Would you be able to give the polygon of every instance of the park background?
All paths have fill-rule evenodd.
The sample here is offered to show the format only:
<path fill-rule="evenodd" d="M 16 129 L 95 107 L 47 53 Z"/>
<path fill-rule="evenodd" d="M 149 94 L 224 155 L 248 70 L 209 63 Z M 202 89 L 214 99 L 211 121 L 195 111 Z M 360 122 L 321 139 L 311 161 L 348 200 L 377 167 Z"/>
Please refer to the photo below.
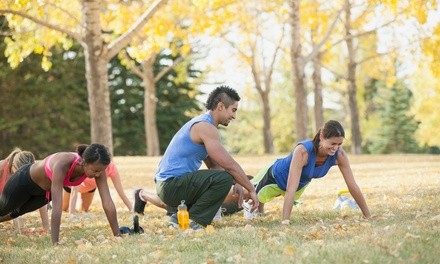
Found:
<path fill-rule="evenodd" d="M 60 263 L 226 263 L 267 263 L 277 261 L 283 263 L 435 263 L 440 255 L 435 243 L 439 238 L 439 179 L 440 113 L 436 111 L 439 94 L 440 15 L 438 1 L 348 0 L 331 1 L 233 0 L 141 0 L 77 1 L 55 0 L 0 0 L 0 156 L 5 157 L 15 146 L 32 151 L 38 159 L 57 151 L 73 151 L 78 143 L 100 142 L 109 147 L 119 168 L 127 194 L 140 187 L 154 191 L 153 175 L 161 156 L 172 136 L 187 120 L 204 111 L 203 103 L 210 91 L 220 85 L 228 85 L 238 90 L 241 97 L 237 119 L 220 131 L 226 147 L 250 175 L 256 173 L 261 166 L 291 151 L 297 141 L 312 137 L 327 119 L 339 120 L 347 130 L 343 148 L 349 153 L 356 179 L 364 192 L 374 218 L 370 221 L 361 218 L 359 211 L 338 212 L 332 209 L 338 191 L 346 187 L 336 167 L 327 177 L 313 183 L 303 196 L 303 204 L 293 210 L 291 227 L 279 226 L 281 199 L 268 206 L 268 215 L 249 224 L 240 214 L 225 219 L 202 234 L 183 234 L 167 229 L 163 211 L 150 205 L 140 220 L 147 234 L 119 239 L 112 238 L 98 199 L 94 200 L 90 219 L 84 218 L 75 223 L 63 214 L 62 245 L 53 249 L 49 237 L 31 231 L 40 228 L 39 217 L 33 213 L 24 217 L 26 234 L 17 234 L 11 223 L 0 224 L 0 261 L 7 263 L 43 262 Z M 115 196 L 120 224 L 130 226 L 132 216 Z"/>
<path fill-rule="evenodd" d="M 232 154 L 268 154 L 289 152 L 297 141 L 312 137 L 327 119 L 336 119 L 343 124 L 347 133 L 344 148 L 350 153 L 438 153 L 440 113 L 435 110 L 439 95 L 439 12 L 438 1 L 312 1 L 146 1 L 23 1 L 1 0 L 0 5 L 1 24 L 0 47 L 0 135 L 2 144 L 0 155 L 5 157 L 15 146 L 32 151 L 40 158 L 57 151 L 74 149 L 76 144 L 93 142 L 104 143 L 115 156 L 137 155 L 158 156 L 162 154 L 172 136 L 187 120 L 204 111 L 203 104 L 207 94 L 218 85 L 228 85 L 238 90 L 242 98 L 237 118 L 228 128 L 221 131 L 225 144 Z"/>

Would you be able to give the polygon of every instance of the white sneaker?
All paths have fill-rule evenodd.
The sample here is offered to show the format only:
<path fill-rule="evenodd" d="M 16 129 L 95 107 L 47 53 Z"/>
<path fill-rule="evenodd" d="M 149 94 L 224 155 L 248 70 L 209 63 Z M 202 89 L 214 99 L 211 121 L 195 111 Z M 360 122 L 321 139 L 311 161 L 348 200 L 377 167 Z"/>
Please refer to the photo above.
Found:
<path fill-rule="evenodd" d="M 222 219 L 223 215 L 223 214 L 226 210 L 226 208 L 224 208 L 220 207 L 213 219 L 213 221 L 220 221 Z"/>

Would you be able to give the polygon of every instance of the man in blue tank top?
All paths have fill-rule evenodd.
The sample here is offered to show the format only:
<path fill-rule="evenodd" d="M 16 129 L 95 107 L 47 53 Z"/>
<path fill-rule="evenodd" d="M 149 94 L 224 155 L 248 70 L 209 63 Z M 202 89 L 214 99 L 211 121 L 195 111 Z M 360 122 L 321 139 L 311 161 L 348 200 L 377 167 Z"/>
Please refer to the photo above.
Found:
<path fill-rule="evenodd" d="M 219 125 L 228 126 L 229 122 L 235 119 L 240 97 L 234 89 L 226 86 L 220 86 L 211 92 L 206 103 L 207 112 L 194 118 L 186 123 L 173 137 L 162 158 L 155 176 L 156 188 L 158 194 L 162 201 L 170 207 L 177 207 L 183 199 L 188 207 L 191 221 L 190 226 L 194 229 L 205 227 L 211 223 L 214 217 L 231 188 L 232 184 L 236 183 L 234 188 L 239 196 L 239 202 L 240 206 L 243 198 L 243 186 L 249 193 L 249 198 L 254 201 L 252 211 L 258 208 L 258 201 L 254 187 L 241 167 L 231 156 L 222 145 L 218 129 Z M 148 197 L 143 197 L 143 190 L 136 190 L 135 195 L 135 211 L 142 214 Z M 174 213 L 169 220 L 174 227 L 178 222 Z M 203 161 L 208 169 L 199 171 Z"/>

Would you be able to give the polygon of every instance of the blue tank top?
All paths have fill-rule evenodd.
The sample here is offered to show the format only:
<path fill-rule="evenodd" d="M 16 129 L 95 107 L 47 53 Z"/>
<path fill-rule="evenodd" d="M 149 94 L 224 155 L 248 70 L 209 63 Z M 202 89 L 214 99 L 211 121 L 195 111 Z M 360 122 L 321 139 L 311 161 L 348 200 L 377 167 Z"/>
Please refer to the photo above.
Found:
<path fill-rule="evenodd" d="M 327 157 L 323 165 L 315 167 L 316 159 L 316 154 L 313 150 L 313 144 L 312 140 L 305 140 L 298 143 L 297 145 L 302 145 L 306 148 L 308 155 L 308 159 L 307 163 L 302 170 L 298 188 L 297 190 L 299 190 L 309 183 L 314 178 L 320 178 L 325 176 L 328 172 L 330 168 L 336 164 L 336 161 L 339 150 L 336 151 L 335 155 Z M 293 155 L 293 150 L 288 156 L 280 159 L 276 160 L 272 167 L 272 171 L 275 181 L 280 188 L 285 191 L 286 189 L 287 182 L 290 165 Z"/>
<path fill-rule="evenodd" d="M 207 122 L 214 124 L 213 118 L 208 112 L 192 119 L 182 126 L 180 130 L 175 134 L 168 146 L 159 164 L 155 177 L 156 181 L 164 181 L 170 178 L 180 177 L 182 175 L 196 171 L 201 167 L 202 161 L 208 157 L 208 154 L 204 145 L 196 144 L 190 139 L 190 130 L 193 125 L 199 122 Z"/>

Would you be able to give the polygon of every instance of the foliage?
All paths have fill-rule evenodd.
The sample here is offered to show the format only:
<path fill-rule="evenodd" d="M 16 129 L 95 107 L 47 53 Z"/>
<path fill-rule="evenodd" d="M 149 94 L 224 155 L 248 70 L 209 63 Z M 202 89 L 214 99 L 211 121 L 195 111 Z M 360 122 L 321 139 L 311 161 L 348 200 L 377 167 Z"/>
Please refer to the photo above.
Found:
<path fill-rule="evenodd" d="M 109 83 L 112 118 L 112 128 L 114 144 L 114 149 L 115 155 L 141 155 L 145 153 L 145 138 L 143 112 L 143 99 L 144 93 L 141 80 L 133 73 L 122 66 L 118 58 L 114 58 L 110 61 L 109 72 Z"/>
<path fill-rule="evenodd" d="M 202 76 L 202 72 L 194 66 L 195 60 L 191 60 L 189 63 L 185 63 L 174 69 L 164 78 L 163 78 L 156 83 L 157 95 L 159 100 L 157 108 L 157 122 L 160 138 L 161 153 L 163 153 L 174 135 L 181 126 L 193 117 L 201 112 L 204 107 L 200 104 L 196 98 L 201 92 L 195 87 Z M 164 59 L 170 59 L 173 55 L 163 51 L 155 62 L 155 71 L 160 72 L 165 65 L 161 65 L 160 61 Z"/>
<path fill-rule="evenodd" d="M 12 70 L 7 64 L 6 58 L 3 56 L 5 47 L 2 37 L 0 40 L 0 66 L 2 70 L 0 74 L 0 128 L 2 141 L 1 156 L 5 156 L 16 146 L 34 152 L 36 156 L 40 158 L 52 152 L 73 150 L 78 143 L 90 143 L 90 126 L 88 112 L 86 84 L 84 74 L 84 57 L 76 45 L 69 53 L 53 47 L 51 51 L 54 55 L 52 60 L 53 66 L 49 71 L 45 72 L 40 68 L 41 55 L 33 55 L 24 60 L 16 69 Z"/>
<path fill-rule="evenodd" d="M 423 50 L 423 52 L 428 56 L 426 56 L 428 60 L 430 63 L 430 68 L 434 75 L 435 76 L 440 77 L 440 59 L 438 55 L 439 53 L 440 55 L 440 24 L 438 24 L 433 30 L 433 35 L 424 39 L 422 44 Z"/>
<path fill-rule="evenodd" d="M 140 78 L 126 69 L 120 62 L 118 58 L 114 58 L 111 62 L 111 66 L 109 70 L 109 85 L 111 92 L 113 130 L 115 146 L 115 153 L 118 155 L 145 155 L 145 136 L 143 110 L 144 90 Z M 158 100 L 157 115 L 157 121 L 162 153 L 168 144 L 172 137 L 183 124 L 202 110 L 195 97 L 200 93 L 194 87 L 196 82 L 201 76 L 201 72 L 193 67 L 193 63 L 191 62 L 182 69 L 176 68 L 168 73 L 156 83 L 156 87 Z M 166 48 L 157 57 L 154 66 L 155 75 L 169 64 L 166 63 L 172 56 Z M 179 74 L 180 70 L 184 74 Z"/>
<path fill-rule="evenodd" d="M 415 153 L 419 151 L 417 143 L 414 136 L 418 125 L 410 111 L 411 103 L 413 95 L 406 85 L 402 81 L 398 81 L 389 89 L 383 82 L 379 82 L 372 80 L 374 90 L 369 94 L 376 93 L 377 103 L 377 109 L 379 120 L 379 125 L 376 129 L 375 137 L 369 139 L 366 148 L 372 153 Z"/>
<path fill-rule="evenodd" d="M 426 64 L 420 66 L 420 68 L 416 71 L 412 80 L 413 89 L 415 97 L 415 101 L 413 105 L 412 112 L 415 116 L 417 121 L 420 122 L 419 128 L 417 132 L 417 137 L 420 145 L 426 145 L 431 147 L 440 146 L 440 138 L 437 136 L 440 132 L 440 112 L 435 110 L 438 108 L 440 92 L 440 83 L 438 77 L 435 77 L 428 67 L 430 66 Z"/>
<path fill-rule="evenodd" d="M 31 55 L 13 70 L 7 64 L 6 58 L 1 57 L 0 90 L 2 95 L 0 99 L 0 126 L 2 142 L 1 156 L 5 156 L 16 146 L 32 151 L 39 157 L 58 151 L 73 150 L 76 144 L 90 142 L 90 123 L 84 67 L 84 56 L 78 45 L 74 45 L 70 51 L 63 51 L 58 48 L 52 48 L 52 67 L 46 72 L 39 66 L 41 55 Z M 118 155 L 141 155 L 145 153 L 145 140 L 143 122 L 143 90 L 139 78 L 121 66 L 118 59 L 112 59 L 109 69 L 112 104 L 112 119 L 115 144 L 115 150 Z M 195 98 L 199 93 L 194 87 L 195 83 L 201 76 L 200 72 L 190 62 L 179 76 L 178 69 L 171 72 L 159 81 L 159 91 L 158 95 L 161 101 L 158 108 L 160 139 L 165 148 L 172 136 L 183 123 L 200 111 L 200 107 Z M 160 63 L 171 56 L 165 51 L 157 58 L 155 66 L 157 71 L 166 66 Z M 0 40 L 0 54 L 4 51 L 4 42 Z"/>

